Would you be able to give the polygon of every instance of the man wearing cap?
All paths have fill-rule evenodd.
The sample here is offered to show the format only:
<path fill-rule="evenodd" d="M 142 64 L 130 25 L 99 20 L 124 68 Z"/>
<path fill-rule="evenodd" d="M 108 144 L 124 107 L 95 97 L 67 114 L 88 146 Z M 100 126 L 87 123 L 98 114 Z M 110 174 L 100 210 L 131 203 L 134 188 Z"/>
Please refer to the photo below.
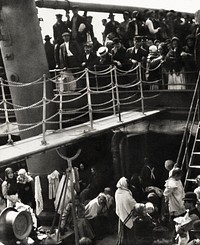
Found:
<path fill-rule="evenodd" d="M 128 28 L 130 20 L 130 16 L 128 11 L 124 11 L 123 13 L 123 17 L 124 21 L 121 22 L 119 26 L 119 31 L 118 33 L 122 41 L 123 45 L 127 48 L 129 47 L 129 42 L 128 31 L 127 33 L 128 29 Z"/>
<path fill-rule="evenodd" d="M 193 226 L 194 221 L 200 219 L 200 213 L 197 208 L 196 206 L 197 202 L 197 197 L 195 193 L 193 192 L 187 192 L 185 195 L 184 199 L 183 197 L 185 209 L 190 211 L 188 212 L 189 216 L 190 220 L 191 218 L 191 222 L 189 222 L 180 226 L 177 230 L 178 235 L 179 234 L 182 234 L 183 232 L 190 231 L 192 228 L 192 224 Z M 192 234 L 189 232 L 190 239 L 192 239 Z M 186 214 L 187 216 L 187 213 Z"/>
<path fill-rule="evenodd" d="M 105 28 L 105 32 L 104 30 L 105 37 L 110 33 L 115 33 L 117 36 L 117 29 L 119 26 L 119 22 L 115 21 L 114 17 L 116 16 L 112 13 L 110 13 L 108 17 L 110 20 L 106 25 Z"/>
<path fill-rule="evenodd" d="M 84 53 L 82 59 L 82 67 L 86 67 L 91 68 L 98 63 L 99 58 L 93 50 L 93 44 L 92 42 L 88 42 L 84 44 Z"/>
<path fill-rule="evenodd" d="M 59 60 L 59 48 L 60 46 L 63 42 L 62 34 L 67 31 L 68 31 L 68 27 L 69 27 L 68 25 L 70 23 L 66 22 L 64 22 L 62 19 L 62 14 L 56 14 L 56 18 L 57 20 L 55 24 L 53 26 L 53 34 L 55 47 L 55 51 L 54 56 L 55 54 L 56 65 L 59 69 L 60 65 Z M 67 23 L 68 23 L 68 24 L 65 24 Z"/>
<path fill-rule="evenodd" d="M 54 54 L 54 45 L 50 42 L 51 38 L 49 35 L 45 35 L 44 41 L 45 40 L 44 46 L 46 54 L 48 64 L 49 68 L 49 70 L 55 69 L 56 65 Z"/>
<path fill-rule="evenodd" d="M 61 68 L 76 68 L 81 66 L 80 60 L 80 56 L 79 47 L 77 43 L 72 41 L 71 40 L 71 33 L 69 32 L 64 32 L 62 35 L 64 41 L 65 42 L 61 44 L 60 49 L 60 64 Z"/>
<path fill-rule="evenodd" d="M 88 22 L 85 16 L 80 16 L 78 12 L 79 10 L 79 9 L 78 5 L 73 5 L 72 8 L 73 15 L 71 20 L 70 27 L 70 28 L 72 32 L 71 39 L 77 41 L 82 47 L 83 50 L 83 43 L 87 41 L 87 36 L 86 34 L 90 27 Z"/>
<path fill-rule="evenodd" d="M 112 59 L 114 64 L 119 67 L 122 68 L 124 64 L 125 66 L 126 60 L 126 49 L 122 44 L 119 38 L 115 37 L 113 40 L 113 46 L 114 46 L 111 50 Z"/>

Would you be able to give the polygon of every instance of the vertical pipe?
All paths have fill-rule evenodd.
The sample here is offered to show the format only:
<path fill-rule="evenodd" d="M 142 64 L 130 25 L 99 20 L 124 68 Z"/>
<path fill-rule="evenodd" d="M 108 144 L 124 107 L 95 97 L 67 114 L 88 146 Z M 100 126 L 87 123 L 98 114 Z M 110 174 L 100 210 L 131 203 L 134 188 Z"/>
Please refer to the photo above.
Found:
<path fill-rule="evenodd" d="M 121 118 L 121 114 L 120 101 L 119 93 L 118 84 L 117 76 L 116 69 L 114 70 L 115 78 L 116 91 L 117 105 L 118 107 L 119 121 L 122 122 Z"/>
<path fill-rule="evenodd" d="M 142 79 L 142 73 L 141 69 L 142 69 L 141 63 L 139 63 L 139 77 L 140 87 L 141 101 L 142 112 L 144 115 L 144 98 L 143 94 Z"/>
<path fill-rule="evenodd" d="M 42 131 L 43 137 L 42 144 L 45 145 L 47 144 L 45 136 L 46 130 L 46 76 L 44 73 L 43 78 L 43 118 L 42 125 L 43 123 L 42 127 Z"/>
<path fill-rule="evenodd" d="M 113 79 L 112 66 L 111 69 L 111 78 L 112 90 L 112 94 L 113 108 L 113 114 L 116 115 L 115 100 L 115 96 L 114 91 L 115 85 Z M 116 72 L 116 66 L 114 66 L 114 74 L 117 75 Z M 116 78 L 115 79 L 116 81 Z"/>
<path fill-rule="evenodd" d="M 87 67 L 85 70 L 86 72 L 86 80 L 87 92 L 88 106 L 89 114 L 89 118 L 91 129 L 92 131 L 93 129 L 93 119 L 92 110 L 91 95 L 90 87 L 89 74 Z"/>

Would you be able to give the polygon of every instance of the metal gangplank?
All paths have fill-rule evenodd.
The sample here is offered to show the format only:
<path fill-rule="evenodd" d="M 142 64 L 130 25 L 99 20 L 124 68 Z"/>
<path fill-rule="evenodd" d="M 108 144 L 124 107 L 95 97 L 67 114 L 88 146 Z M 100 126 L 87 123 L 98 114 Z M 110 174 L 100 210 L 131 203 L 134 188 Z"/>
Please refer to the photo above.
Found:
<path fill-rule="evenodd" d="M 72 144 L 84 138 L 100 134 L 105 131 L 112 130 L 157 114 L 165 109 L 145 108 L 145 101 L 159 96 L 159 92 L 150 97 L 145 97 L 143 93 L 143 84 L 140 69 L 140 64 L 127 71 L 123 71 L 112 66 L 99 70 L 82 69 L 76 73 L 68 70 L 55 70 L 54 76 L 49 78 L 45 75 L 36 81 L 24 84 L 1 80 L 2 100 L 0 104 L 0 111 L 5 113 L 5 123 L 0 126 L 5 131 L 0 134 L 8 137 L 8 144 L 0 147 L 0 165 L 4 166 L 9 164 L 46 151 L 57 148 L 64 145 Z M 6 86 L 14 86 L 22 90 L 24 86 L 37 86 L 43 84 L 42 99 L 31 105 L 26 106 L 13 104 L 6 99 L 5 92 Z M 40 117 L 40 121 L 27 124 L 9 122 L 9 112 L 21 111 L 19 110 L 36 110 L 41 113 Z M 13 142 L 13 135 L 20 134 L 29 130 L 33 130 L 38 127 L 40 133 L 35 136 L 31 136 L 19 141 Z M 48 98 L 46 94 L 46 89 L 49 83 L 53 83 L 55 88 L 54 98 Z M 47 116 L 47 111 L 49 106 L 56 106 L 57 108 L 55 115 Z M 161 81 L 155 81 L 156 86 L 162 86 Z M 54 123 L 55 127 L 51 127 Z"/>

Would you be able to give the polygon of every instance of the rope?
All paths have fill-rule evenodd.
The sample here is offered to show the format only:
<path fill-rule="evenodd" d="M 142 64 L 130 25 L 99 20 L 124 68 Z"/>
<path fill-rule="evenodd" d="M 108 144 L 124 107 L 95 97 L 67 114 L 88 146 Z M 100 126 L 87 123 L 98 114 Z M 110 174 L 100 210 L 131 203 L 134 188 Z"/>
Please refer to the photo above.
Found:
<path fill-rule="evenodd" d="M 61 123 L 65 123 L 73 121 L 78 119 L 88 114 L 88 112 L 87 112 L 82 115 L 80 115 L 71 119 L 61 121 L 63 122 Z"/>
<path fill-rule="evenodd" d="M 15 111 L 20 111 L 28 109 L 33 109 L 34 106 L 38 105 L 43 101 L 41 100 L 29 106 L 16 109 L 8 109 L 6 110 L 10 112 Z M 0 111 L 5 111 L 5 109 L 0 108 Z M 15 103 L 14 106 L 16 106 Z"/>
<path fill-rule="evenodd" d="M 113 87 L 111 88 L 106 90 L 100 91 L 96 91 L 89 89 L 89 91 L 93 94 L 100 94 L 108 92 L 112 90 L 113 88 Z M 114 88 L 115 88 L 116 87 L 114 87 Z"/>
<path fill-rule="evenodd" d="M 142 100 L 142 98 L 140 98 L 134 101 L 125 103 L 121 103 L 121 105 L 128 105 L 136 103 Z"/>
<path fill-rule="evenodd" d="M 108 101 L 103 103 L 95 104 L 93 104 L 91 105 L 95 107 L 96 106 L 101 106 L 111 103 L 113 100 L 112 99 Z"/>
<path fill-rule="evenodd" d="M 158 83 L 163 80 L 160 79 L 159 80 L 151 81 L 142 81 L 142 83 L 147 84 L 153 84 Z"/>
<path fill-rule="evenodd" d="M 159 94 L 161 93 L 157 94 L 153 96 L 144 97 L 145 100 L 155 98 L 161 95 Z"/>
<path fill-rule="evenodd" d="M 67 111 L 68 112 L 69 110 L 70 113 L 68 114 L 71 114 L 71 112 L 77 112 L 87 108 L 89 106 L 87 105 L 86 105 L 82 107 L 77 109 L 67 110 L 62 110 L 63 113 L 64 111 L 65 115 Z"/>
<path fill-rule="evenodd" d="M 37 82 L 39 85 L 40 81 L 42 84 L 43 80 L 42 81 L 43 77 L 40 78 L 32 82 L 26 83 L 13 82 L 13 81 L 4 80 L 2 81 L 7 81 L 8 84 L 3 84 L 4 86 L 11 87 L 24 87 L 32 85 L 35 85 Z"/>
<path fill-rule="evenodd" d="M 84 94 L 80 95 L 80 96 L 66 101 L 62 101 L 63 104 L 73 102 L 71 101 L 75 101 L 83 97 L 88 93 L 86 91 Z M 55 102 L 58 103 L 60 102 Z"/>
<path fill-rule="evenodd" d="M 21 129 L 17 131 L 10 131 L 6 133 L 3 133 L 3 135 L 12 134 L 18 134 L 22 132 L 28 131 L 37 127 L 43 124 L 42 123 L 42 122 L 39 123 L 31 127 L 25 129 Z"/>
<path fill-rule="evenodd" d="M 137 93 L 136 93 L 133 95 L 128 97 L 122 98 L 120 98 L 120 101 L 132 99 L 133 98 L 137 95 L 139 94 Z"/>
<path fill-rule="evenodd" d="M 127 85 L 129 86 L 125 85 L 118 85 L 119 88 L 129 88 L 137 86 L 141 83 L 140 81 L 132 85 Z"/>
<path fill-rule="evenodd" d="M 116 71 L 119 72 L 126 74 L 130 73 L 136 70 L 139 66 L 139 63 L 137 66 L 127 71 L 126 70 L 122 70 L 118 68 L 116 68 Z"/>

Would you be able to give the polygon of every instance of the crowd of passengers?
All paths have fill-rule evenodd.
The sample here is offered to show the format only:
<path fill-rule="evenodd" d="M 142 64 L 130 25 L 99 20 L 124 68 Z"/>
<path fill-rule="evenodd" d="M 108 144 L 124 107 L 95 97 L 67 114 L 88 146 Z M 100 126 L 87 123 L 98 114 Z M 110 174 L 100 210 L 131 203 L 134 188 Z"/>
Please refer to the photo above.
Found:
<path fill-rule="evenodd" d="M 166 179 L 161 186 L 158 181 L 161 176 L 160 170 L 149 160 L 151 159 L 145 157 L 143 166 L 139 172 L 132 174 L 130 178 L 122 177 L 115 181 L 110 181 L 110 176 L 106 170 L 97 166 L 85 167 L 82 162 L 79 167 L 68 168 L 59 181 L 59 172 L 55 170 L 52 174 L 48 175 L 49 185 L 49 194 L 52 198 L 54 192 L 56 196 L 51 200 L 54 201 L 56 213 L 59 214 L 60 220 L 58 224 L 61 237 L 70 231 L 74 231 L 76 225 L 80 244 L 94 244 L 108 235 L 118 234 L 117 241 L 117 245 L 186 245 L 199 244 L 200 232 L 200 175 L 197 176 L 194 184 L 189 191 L 185 193 L 182 182 L 183 172 L 172 160 L 166 160 L 164 166 Z M 36 181 L 25 169 L 21 169 L 16 172 L 11 168 L 5 168 L 5 177 L 2 181 L 2 193 L 0 196 L 0 210 L 2 211 L 7 207 L 30 212 L 33 220 L 34 228 L 30 235 L 35 245 L 42 241 L 38 238 L 38 229 L 40 221 L 40 217 L 37 213 L 36 189 L 33 188 Z M 74 201 L 72 198 L 72 192 L 74 192 Z M 49 231 L 41 230 L 44 234 Z M 62 192 L 64 182 L 66 186 Z M 66 177 L 67 182 L 63 181 Z"/>
<path fill-rule="evenodd" d="M 82 17 L 79 13 L 78 5 L 71 8 L 73 13 L 72 18 L 66 10 L 67 20 L 63 21 L 61 13 L 56 15 L 57 21 L 53 26 L 53 31 L 54 39 L 52 44 L 49 35 L 45 35 L 45 49 L 50 70 L 57 68 L 62 68 L 71 69 L 77 72 L 77 68 L 89 68 L 100 67 L 103 69 L 111 65 L 114 65 L 121 70 L 129 70 L 136 67 L 139 62 L 142 68 L 142 80 L 150 82 L 163 79 L 166 89 L 181 89 L 190 88 L 190 84 L 195 84 L 197 77 L 197 72 L 199 69 L 199 21 L 199 11 L 192 17 L 186 14 L 184 15 L 176 11 L 155 10 L 134 11 L 131 13 L 126 10 L 123 14 L 124 21 L 120 23 L 115 20 L 115 14 L 109 13 L 108 20 L 103 18 L 102 23 L 105 27 L 102 37 L 102 44 L 95 38 L 92 22 L 92 16 L 88 16 L 86 11 Z M 157 89 L 159 83 L 149 87 L 152 89 Z"/>

